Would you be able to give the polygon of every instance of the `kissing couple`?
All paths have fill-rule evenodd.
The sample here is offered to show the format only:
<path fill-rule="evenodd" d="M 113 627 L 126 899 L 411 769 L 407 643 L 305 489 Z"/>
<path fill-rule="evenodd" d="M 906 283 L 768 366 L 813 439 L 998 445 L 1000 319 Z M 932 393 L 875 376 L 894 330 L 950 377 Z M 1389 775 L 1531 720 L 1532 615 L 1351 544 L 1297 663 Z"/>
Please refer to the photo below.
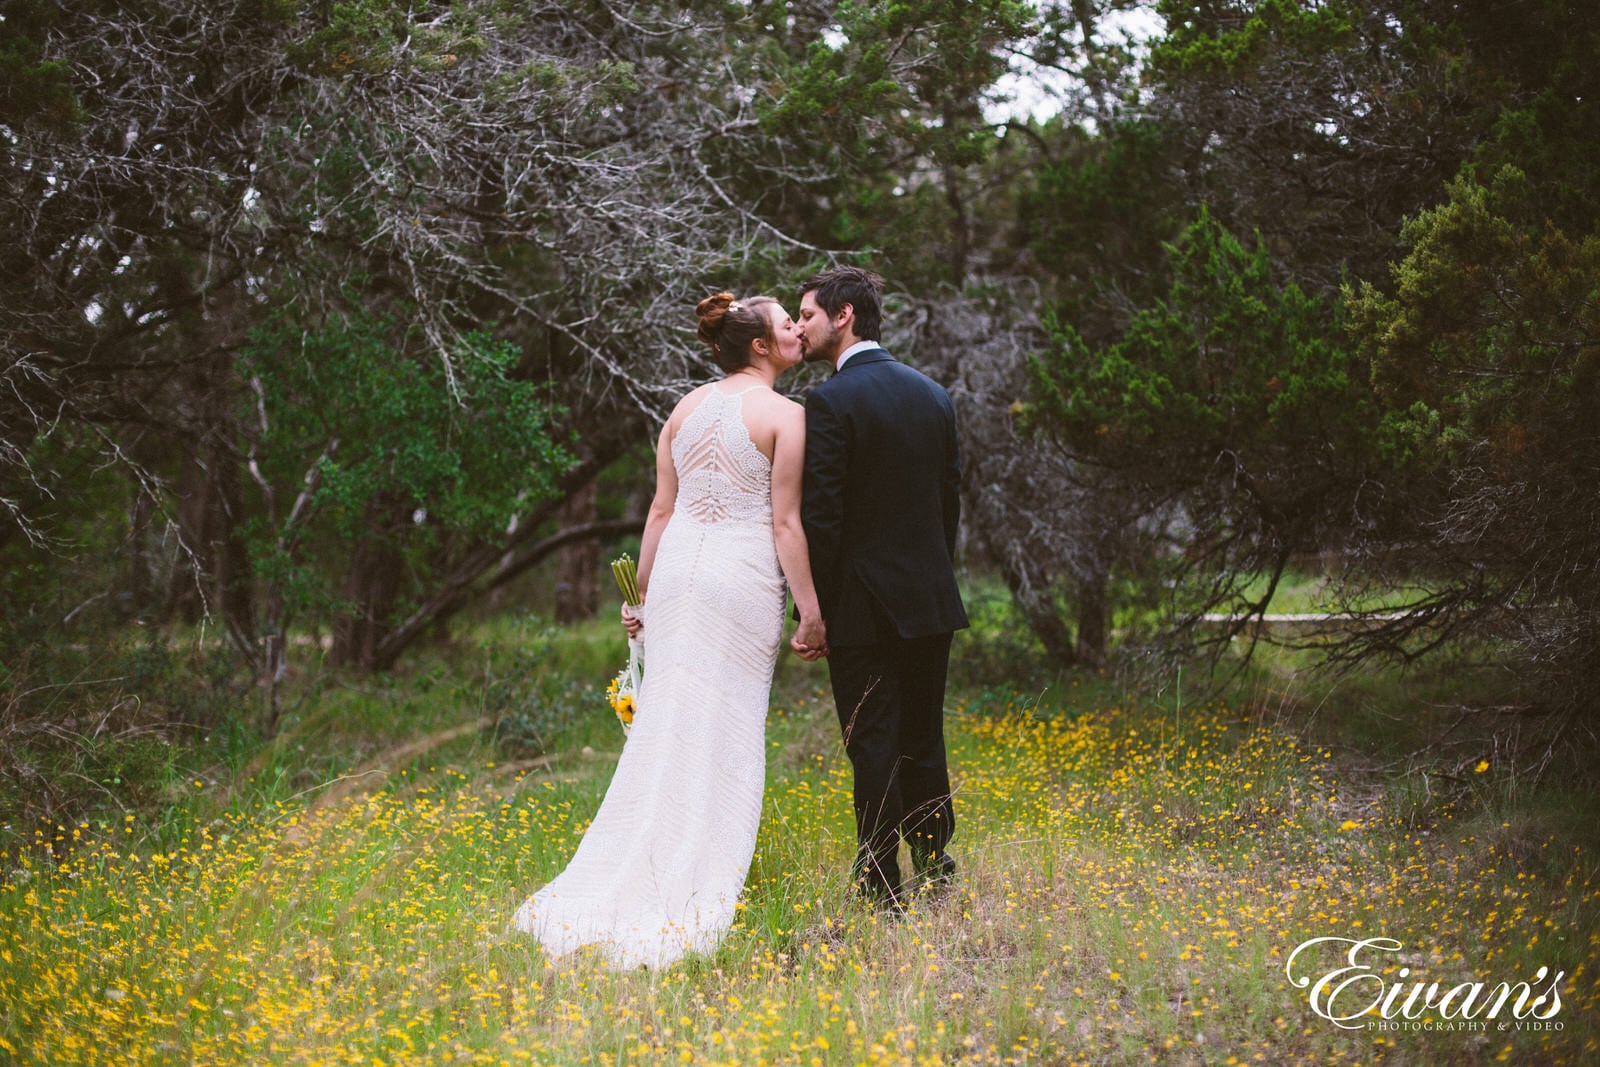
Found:
<path fill-rule="evenodd" d="M 806 661 L 827 657 L 844 745 L 853 767 L 858 850 L 853 869 L 856 886 L 872 905 L 898 911 L 906 894 L 898 854 L 904 838 L 919 886 L 948 886 L 956 868 L 946 849 L 955 824 L 943 736 L 943 698 L 952 633 L 968 625 L 952 565 L 959 517 L 959 453 L 953 405 L 943 387 L 893 358 L 880 344 L 882 280 L 869 271 L 847 265 L 820 273 L 801 286 L 798 323 L 772 297 L 720 293 L 698 303 L 698 332 L 724 376 L 683 396 L 660 432 L 655 489 L 641 544 L 638 577 L 642 606 L 623 610 L 623 626 L 643 640 L 645 669 L 635 719 L 601 806 L 567 867 L 517 909 L 514 922 L 557 957 L 591 944 L 613 968 L 666 967 L 690 952 L 709 953 L 731 924 L 755 847 L 765 780 L 765 725 L 771 681 L 785 627 L 786 587 L 798 620 L 790 647 Z M 835 373 L 812 389 L 803 408 L 774 390 L 779 375 L 803 361 L 829 362 Z"/>

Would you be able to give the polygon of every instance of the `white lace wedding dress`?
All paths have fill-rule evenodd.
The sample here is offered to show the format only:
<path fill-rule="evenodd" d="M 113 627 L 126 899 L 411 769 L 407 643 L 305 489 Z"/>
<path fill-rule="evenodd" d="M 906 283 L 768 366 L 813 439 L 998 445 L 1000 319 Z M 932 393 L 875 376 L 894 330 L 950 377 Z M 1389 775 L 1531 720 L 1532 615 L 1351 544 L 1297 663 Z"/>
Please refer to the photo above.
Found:
<path fill-rule="evenodd" d="M 784 627 L 785 588 L 777 560 L 771 519 L 771 464 L 752 442 L 741 414 L 744 392 L 724 393 L 715 384 L 682 424 L 670 448 L 679 483 L 674 512 L 658 544 L 645 602 L 644 671 L 636 717 L 603 802 L 567 868 L 518 908 L 514 922 L 558 956 L 593 943 L 613 967 L 667 966 L 688 952 L 709 952 L 731 924 L 755 845 L 766 772 L 764 730 L 770 684 Z"/>

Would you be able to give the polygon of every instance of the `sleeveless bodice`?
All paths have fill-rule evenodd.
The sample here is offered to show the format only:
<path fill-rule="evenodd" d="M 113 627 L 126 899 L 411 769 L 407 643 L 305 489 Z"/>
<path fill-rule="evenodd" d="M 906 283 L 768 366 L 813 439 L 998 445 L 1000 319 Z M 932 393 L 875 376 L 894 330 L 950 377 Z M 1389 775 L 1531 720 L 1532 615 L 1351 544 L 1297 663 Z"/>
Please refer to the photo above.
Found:
<path fill-rule="evenodd" d="M 771 461 L 754 445 L 742 416 L 742 400 L 750 388 L 727 394 L 713 386 L 681 425 L 670 447 L 679 485 L 674 512 L 706 526 L 733 522 L 771 527 Z"/>

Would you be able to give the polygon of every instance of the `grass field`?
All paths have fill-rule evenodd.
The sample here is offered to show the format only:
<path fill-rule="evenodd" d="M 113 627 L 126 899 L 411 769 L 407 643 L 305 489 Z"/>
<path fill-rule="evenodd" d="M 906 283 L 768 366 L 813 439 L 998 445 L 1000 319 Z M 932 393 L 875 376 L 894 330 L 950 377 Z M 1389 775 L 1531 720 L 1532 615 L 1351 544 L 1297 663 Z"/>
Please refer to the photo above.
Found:
<path fill-rule="evenodd" d="M 844 881 L 853 846 L 847 773 L 821 669 L 787 659 L 775 687 L 763 829 L 738 923 L 716 953 L 661 972 L 610 973 L 589 959 L 552 963 L 506 924 L 518 902 L 562 867 L 598 804 L 622 739 L 600 693 L 622 650 L 610 626 L 546 633 L 502 623 L 383 680 L 316 687 L 270 744 L 232 744 L 181 772 L 159 809 L 39 827 L 5 857 L 0 902 L 0 1060 L 56 1064 L 688 1063 L 763 1064 L 1122 1063 L 1588 1063 L 1600 1056 L 1600 880 L 1592 794 L 1531 789 L 1468 735 L 1439 762 L 1386 765 L 1382 715 L 1409 700 L 1402 687 L 1357 689 L 1341 732 L 1339 696 L 1267 674 L 1227 699 L 1184 697 L 1178 678 L 1135 686 L 1093 673 L 1064 676 L 1023 693 L 966 679 L 952 695 L 948 729 L 957 794 L 959 886 L 892 923 L 856 906 Z M 1415 1029 L 1343 1028 L 1316 1014 L 1284 972 L 1289 953 L 1314 937 L 1394 938 L 1401 950 L 1367 954 L 1377 973 L 1344 994 L 1349 1006 L 1396 987 L 1395 1019 L 1414 983 L 1519 983 L 1561 971 L 1559 1013 L 1505 1005 L 1483 1030 L 1445 1030 L 1413 1000 Z M 1311 978 L 1341 965 L 1342 946 L 1300 956 Z"/>

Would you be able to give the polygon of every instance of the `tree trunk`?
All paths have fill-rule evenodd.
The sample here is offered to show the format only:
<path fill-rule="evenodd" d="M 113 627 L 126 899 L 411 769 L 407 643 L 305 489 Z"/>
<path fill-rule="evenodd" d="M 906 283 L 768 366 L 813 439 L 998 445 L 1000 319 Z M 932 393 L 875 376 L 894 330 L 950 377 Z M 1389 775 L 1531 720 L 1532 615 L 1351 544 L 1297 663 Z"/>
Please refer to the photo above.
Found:
<path fill-rule="evenodd" d="M 477 595 L 496 588 L 573 538 L 560 534 L 536 542 L 528 549 L 539 528 L 558 513 L 563 496 L 542 502 L 497 544 L 487 545 L 468 553 L 452 571 L 446 575 L 411 613 L 394 627 L 379 644 L 371 669 L 385 670 L 394 664 L 410 644 L 461 609 Z M 567 496 L 577 492 L 626 450 L 625 438 L 619 437 L 607 443 L 606 447 L 568 471 L 558 482 L 558 490 Z M 608 533 L 586 530 L 581 537 L 619 536 L 642 529 L 642 523 L 593 523 Z"/>
<path fill-rule="evenodd" d="M 165 619 L 179 618 L 190 624 L 197 623 L 207 609 L 209 597 L 206 588 L 206 581 L 213 568 L 211 551 L 212 533 L 207 523 L 213 513 L 208 501 L 212 494 L 211 476 L 196 450 L 186 450 L 177 479 L 178 504 L 177 555 L 168 578 L 164 611 Z"/>
<path fill-rule="evenodd" d="M 1078 619 L 1076 653 L 1079 662 L 1089 666 L 1102 666 L 1106 662 L 1108 601 L 1107 576 L 1102 573 L 1079 583 L 1077 609 Z"/>
<path fill-rule="evenodd" d="M 461 584 L 445 587 L 409 617 L 389 632 L 380 643 L 370 667 L 375 670 L 387 670 L 425 629 L 438 626 L 471 600 L 476 592 L 491 590 L 513 579 L 540 562 L 564 545 L 586 539 L 603 540 L 642 533 L 643 521 L 609 520 L 560 531 L 536 542 L 514 554 L 498 553 L 499 564 L 480 586 L 466 579 L 467 574 L 483 575 L 494 561 L 490 560 L 482 566 L 463 565 Z"/>
<path fill-rule="evenodd" d="M 359 543 L 352 557 L 345 585 L 346 613 L 335 620 L 329 660 L 333 666 L 354 666 L 364 670 L 382 669 L 377 659 L 380 645 L 390 632 L 392 615 L 401 581 L 403 562 L 401 554 L 392 541 L 394 507 L 384 501 L 372 501 L 367 512 L 369 536 Z"/>
<path fill-rule="evenodd" d="M 153 607 L 155 565 L 150 546 L 154 509 L 152 498 L 136 480 L 132 480 L 133 497 L 128 512 L 128 546 L 123 577 L 119 589 L 114 592 L 115 607 L 119 616 L 130 617 L 142 615 Z"/>
<path fill-rule="evenodd" d="M 216 474 L 213 504 L 215 511 L 213 522 L 216 538 L 213 550 L 216 563 L 216 584 L 218 604 L 226 629 L 242 653 L 253 660 L 257 657 L 254 576 L 242 530 L 247 517 L 241 460 L 230 442 L 219 439 L 211 452 L 211 465 Z"/>
<path fill-rule="evenodd" d="M 557 575 L 554 620 L 561 625 L 595 617 L 597 609 L 597 577 L 600 559 L 600 544 L 591 537 L 567 544 L 557 551 Z M 558 515 L 558 525 L 564 529 L 587 525 L 596 521 L 596 496 L 595 483 L 591 481 L 567 498 Z"/>
<path fill-rule="evenodd" d="M 952 239 L 950 253 L 951 281 L 958 288 L 965 285 L 971 241 L 968 215 L 959 185 L 961 172 L 947 159 L 941 166 L 946 200 L 951 212 Z M 957 129 L 958 118 L 953 104 L 947 101 L 943 106 L 942 115 L 946 130 Z"/>
<path fill-rule="evenodd" d="M 1015 605 L 1052 660 L 1068 667 L 1076 662 L 1076 655 L 1070 633 L 1061 618 L 1048 588 L 1040 588 L 1028 580 L 1021 570 L 1008 561 L 1002 567 L 1002 576 L 1010 591 Z"/>
<path fill-rule="evenodd" d="M 238 285 L 224 285 L 202 296 L 197 314 L 186 314 L 180 319 L 183 349 L 192 357 L 176 380 L 179 407 L 176 416 L 177 442 L 185 451 L 179 481 L 179 557 L 168 588 L 167 614 L 179 613 L 190 622 L 218 611 L 228 639 L 252 662 L 257 660 L 254 575 L 242 529 L 247 518 L 243 466 L 234 408 L 234 351 L 243 334 L 239 319 L 240 291 Z M 172 279 L 176 289 L 182 279 Z"/>

